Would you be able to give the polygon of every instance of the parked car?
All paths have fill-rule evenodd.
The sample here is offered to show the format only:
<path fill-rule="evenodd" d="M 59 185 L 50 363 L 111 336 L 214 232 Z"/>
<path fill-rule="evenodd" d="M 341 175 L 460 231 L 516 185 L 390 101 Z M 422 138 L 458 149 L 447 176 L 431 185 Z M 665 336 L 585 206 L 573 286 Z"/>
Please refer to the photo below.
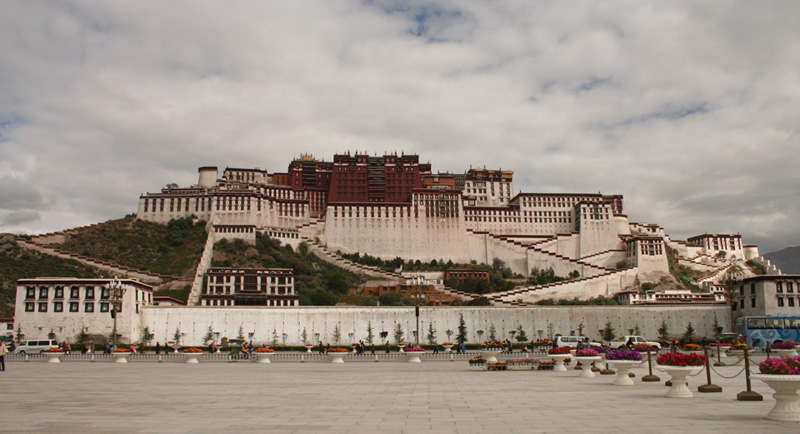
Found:
<path fill-rule="evenodd" d="M 48 340 L 30 340 L 22 341 L 19 346 L 15 349 L 14 353 L 19 354 L 42 353 L 52 347 L 60 347 L 59 341 L 52 339 Z"/>
<path fill-rule="evenodd" d="M 579 342 L 588 342 L 589 346 L 601 346 L 602 344 L 593 341 L 589 341 L 587 337 L 583 336 L 557 336 L 555 342 L 555 347 L 562 347 L 566 346 L 570 347 L 577 348 Z"/>
<path fill-rule="evenodd" d="M 649 341 L 642 336 L 632 335 L 624 335 L 621 340 L 616 341 L 612 341 L 608 344 L 610 348 L 625 348 L 629 340 L 631 341 L 632 345 L 643 344 L 649 345 L 658 348 L 656 349 L 661 349 L 661 344 L 653 341 Z"/>

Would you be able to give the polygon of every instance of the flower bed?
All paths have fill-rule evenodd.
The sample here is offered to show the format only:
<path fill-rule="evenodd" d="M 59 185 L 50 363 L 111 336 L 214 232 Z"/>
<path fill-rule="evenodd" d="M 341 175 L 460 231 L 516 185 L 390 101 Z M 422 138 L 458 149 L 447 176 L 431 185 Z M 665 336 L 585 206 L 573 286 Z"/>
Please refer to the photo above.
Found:
<path fill-rule="evenodd" d="M 634 345 L 633 350 L 634 350 L 641 353 L 653 352 L 657 352 L 658 350 L 659 349 L 654 346 L 653 346 L 646 344 L 638 344 Z"/>
<path fill-rule="evenodd" d="M 200 348 L 196 348 L 192 347 L 193 348 L 186 348 L 181 351 L 184 353 L 191 353 L 195 354 L 198 353 L 202 353 L 202 351 Z"/>
<path fill-rule="evenodd" d="M 767 359 L 763 362 L 759 364 L 759 370 L 762 374 L 775 375 L 800 375 L 800 356 L 787 356 L 779 358 L 777 357 Z"/>
<path fill-rule="evenodd" d="M 599 355 L 598 351 L 597 351 L 593 349 L 580 349 L 582 350 L 577 350 L 576 355 L 576 357 L 595 357 Z"/>
<path fill-rule="evenodd" d="M 445 342 L 441 345 L 452 345 L 450 346 L 455 345 L 451 342 Z"/>
<path fill-rule="evenodd" d="M 507 363 L 505 362 L 494 362 L 490 363 L 487 363 L 487 370 L 490 371 L 496 371 L 507 370 Z"/>
<path fill-rule="evenodd" d="M 666 353 L 659 356 L 656 361 L 657 365 L 670 366 L 703 366 L 706 362 L 706 357 L 703 355 L 692 353 L 687 354 L 677 353 Z"/>
<path fill-rule="evenodd" d="M 61 348 L 57 347 L 51 347 L 46 350 L 45 351 L 45 352 L 50 353 L 63 353 L 63 351 Z"/>
<path fill-rule="evenodd" d="M 483 356 L 479 356 L 474 358 L 470 358 L 468 361 L 470 365 L 471 366 L 482 365 L 486 364 L 486 360 Z"/>
<path fill-rule="evenodd" d="M 481 344 L 482 349 L 498 348 L 502 348 L 508 346 L 508 342 L 506 341 L 487 341 Z"/>
<path fill-rule="evenodd" d="M 554 355 L 561 354 L 570 354 L 571 352 L 571 348 L 569 347 L 558 347 L 554 348 L 551 348 L 548 352 L 548 354 Z"/>
<path fill-rule="evenodd" d="M 685 351 L 700 351 L 701 349 L 701 347 L 699 345 L 695 344 L 685 344 L 682 349 Z"/>
<path fill-rule="evenodd" d="M 605 355 L 605 359 L 610 361 L 617 360 L 642 361 L 642 355 L 639 351 L 633 350 L 615 350 L 611 351 Z"/>
<path fill-rule="evenodd" d="M 554 365 L 554 361 L 546 361 L 542 360 L 544 361 L 539 361 L 537 369 L 540 370 L 552 370 Z"/>
<path fill-rule="evenodd" d="M 345 349 L 347 348 L 336 347 L 335 348 L 331 348 L 327 351 L 330 353 L 346 353 L 350 350 Z"/>
<path fill-rule="evenodd" d="M 510 360 L 506 360 L 507 365 L 510 366 L 516 366 L 523 367 L 534 366 L 539 363 L 534 359 L 508 359 Z"/>
<path fill-rule="evenodd" d="M 254 350 L 255 353 L 274 353 L 274 350 L 269 348 L 261 347 Z"/>
<path fill-rule="evenodd" d="M 425 350 L 426 349 L 419 347 L 415 347 L 407 346 L 402 349 L 406 352 L 424 352 Z"/>
<path fill-rule="evenodd" d="M 553 344 L 553 342 L 549 340 L 544 340 L 540 339 L 532 343 L 533 348 L 534 347 L 551 347 Z"/>
<path fill-rule="evenodd" d="M 772 343 L 770 347 L 773 349 L 784 349 L 788 350 L 795 349 L 796 345 L 796 343 L 792 341 L 785 341 L 783 342 L 776 342 Z"/>
<path fill-rule="evenodd" d="M 113 350 L 113 353 L 129 353 L 131 352 L 130 349 L 126 348 L 117 348 Z"/>

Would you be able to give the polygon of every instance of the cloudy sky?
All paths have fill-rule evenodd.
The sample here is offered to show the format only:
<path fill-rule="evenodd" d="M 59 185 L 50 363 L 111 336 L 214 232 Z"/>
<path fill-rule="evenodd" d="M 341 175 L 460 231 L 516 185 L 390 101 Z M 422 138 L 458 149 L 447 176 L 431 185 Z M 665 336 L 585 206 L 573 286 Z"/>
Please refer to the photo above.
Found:
<path fill-rule="evenodd" d="M 196 183 L 198 166 L 258 167 L 285 172 L 290 160 L 304 152 L 329 161 L 336 151 L 419 153 L 437 171 L 462 173 L 472 165 L 514 170 L 516 190 L 528 192 L 598 192 L 624 195 L 629 220 L 660 224 L 677 240 L 705 232 L 740 233 L 764 253 L 800 244 L 800 137 L 797 132 L 800 115 L 800 2 L 698 1 L 434 1 L 368 0 L 336 1 L 136 2 L 11 0 L 3 2 L 0 29 L 0 232 L 39 233 L 94 223 L 135 212 L 139 194 L 173 183 L 186 186 Z"/>

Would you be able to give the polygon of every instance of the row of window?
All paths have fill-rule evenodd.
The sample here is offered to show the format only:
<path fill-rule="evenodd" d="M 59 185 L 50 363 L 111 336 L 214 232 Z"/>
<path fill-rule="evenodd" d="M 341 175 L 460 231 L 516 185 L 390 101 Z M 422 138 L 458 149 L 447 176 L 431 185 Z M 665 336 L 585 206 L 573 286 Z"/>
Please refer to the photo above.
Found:
<path fill-rule="evenodd" d="M 95 287 L 84 287 L 84 299 L 95 299 Z M 50 287 L 39 287 L 39 299 L 49 299 Z M 69 287 L 70 299 L 80 299 L 80 287 Z M 59 299 L 64 298 L 64 287 L 56 286 L 58 287 L 53 288 L 54 299 Z M 36 287 L 26 287 L 26 299 L 32 299 L 36 298 Z M 109 290 L 105 287 L 99 287 L 101 296 L 101 299 L 109 299 Z"/>
<path fill-rule="evenodd" d="M 69 312 L 79 312 L 81 302 L 68 302 Z M 84 304 L 83 302 L 84 308 L 83 312 L 90 313 L 95 312 L 95 303 L 89 302 Z M 37 307 L 35 302 L 25 302 L 25 312 L 35 312 Z M 52 307 L 54 312 L 64 312 L 64 302 L 54 302 Z M 38 305 L 38 312 L 48 312 L 48 303 L 44 302 L 45 303 L 40 302 Z M 100 303 L 100 312 L 109 312 L 110 308 L 110 303 Z M 121 312 L 121 305 L 119 310 Z"/>
<path fill-rule="evenodd" d="M 776 281 L 776 292 L 778 293 L 782 293 L 784 292 L 784 288 L 785 286 L 786 293 L 792 293 L 794 292 L 795 284 L 794 282 L 782 282 L 778 281 L 777 283 Z M 800 286 L 798 286 L 799 291 L 800 290 Z"/>
<path fill-rule="evenodd" d="M 800 303 L 796 304 L 796 302 L 795 297 L 783 297 L 779 296 L 778 298 L 777 296 L 777 306 L 780 307 L 784 307 L 786 306 L 791 307 L 800 306 Z"/>

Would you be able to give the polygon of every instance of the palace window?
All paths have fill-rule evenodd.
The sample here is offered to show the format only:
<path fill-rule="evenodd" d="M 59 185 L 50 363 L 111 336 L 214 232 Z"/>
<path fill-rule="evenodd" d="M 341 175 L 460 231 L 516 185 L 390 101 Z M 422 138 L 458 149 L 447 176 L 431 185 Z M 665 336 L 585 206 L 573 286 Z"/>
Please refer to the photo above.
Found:
<path fill-rule="evenodd" d="M 70 292 L 70 298 L 74 298 L 75 299 L 79 298 L 79 288 L 77 287 L 71 287 Z"/>
<path fill-rule="evenodd" d="M 777 300 L 777 306 L 780 307 L 784 307 L 784 297 L 778 297 Z"/>
<path fill-rule="evenodd" d="M 55 302 L 54 305 L 54 312 L 63 312 L 63 302 Z"/>
<path fill-rule="evenodd" d="M 32 299 L 35 298 L 35 288 L 31 287 L 28 287 L 26 291 L 26 298 Z"/>
<path fill-rule="evenodd" d="M 54 298 L 63 298 L 63 287 L 56 287 L 55 289 L 55 293 Z"/>
<path fill-rule="evenodd" d="M 100 303 L 100 312 L 109 312 L 109 303 Z"/>
<path fill-rule="evenodd" d="M 788 297 L 788 306 L 790 307 L 794 307 L 795 305 L 795 301 L 794 297 Z"/>
<path fill-rule="evenodd" d="M 776 292 L 779 293 L 783 293 L 783 282 L 777 282 L 776 285 Z"/>
<path fill-rule="evenodd" d="M 35 310 L 35 306 L 33 302 L 26 302 L 25 305 L 25 311 L 28 312 L 34 312 Z"/>
<path fill-rule="evenodd" d="M 94 288 L 92 287 L 86 287 L 85 294 L 85 299 L 90 300 L 90 299 L 94 299 Z"/>
<path fill-rule="evenodd" d="M 39 298 L 42 299 L 47 299 L 48 297 L 48 288 L 46 287 L 41 287 L 39 291 Z"/>
<path fill-rule="evenodd" d="M 85 303 L 85 307 L 84 311 L 88 313 L 94 312 L 94 303 Z"/>
<path fill-rule="evenodd" d="M 70 302 L 70 312 L 79 312 L 79 303 L 77 302 Z"/>
<path fill-rule="evenodd" d="M 40 312 L 47 312 L 47 303 L 39 303 L 38 310 Z"/>
<path fill-rule="evenodd" d="M 751 307 L 754 308 L 756 307 L 756 298 L 751 298 Z"/>

